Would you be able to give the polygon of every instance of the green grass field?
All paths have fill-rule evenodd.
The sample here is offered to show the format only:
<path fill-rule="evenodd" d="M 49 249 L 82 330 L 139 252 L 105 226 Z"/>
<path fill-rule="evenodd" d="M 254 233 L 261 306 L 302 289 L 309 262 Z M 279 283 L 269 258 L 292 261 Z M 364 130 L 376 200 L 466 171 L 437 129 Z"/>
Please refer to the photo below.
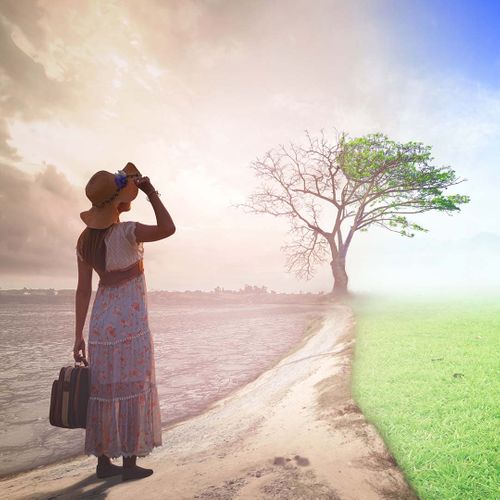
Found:
<path fill-rule="evenodd" d="M 375 425 L 412 486 L 422 500 L 465 499 L 500 499 L 500 298 L 483 297 L 436 299 L 380 297 L 354 298 L 351 303 L 356 319 L 356 346 L 353 364 L 353 395 L 368 421 Z"/>

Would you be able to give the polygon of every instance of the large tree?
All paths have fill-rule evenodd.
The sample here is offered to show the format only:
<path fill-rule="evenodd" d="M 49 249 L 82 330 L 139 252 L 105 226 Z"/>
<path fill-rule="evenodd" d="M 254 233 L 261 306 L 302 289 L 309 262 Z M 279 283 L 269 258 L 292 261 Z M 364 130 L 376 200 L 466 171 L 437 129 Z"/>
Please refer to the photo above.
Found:
<path fill-rule="evenodd" d="M 348 295 L 348 277 L 346 271 L 346 257 L 354 234 L 358 231 L 367 231 L 370 226 L 380 226 L 406 237 L 414 237 L 413 231 L 429 231 L 408 219 L 407 215 L 434 210 L 449 213 L 460 211 L 459 205 L 470 202 L 469 196 L 456 194 L 444 195 L 444 190 L 467 179 L 458 179 L 450 166 L 438 167 L 432 165 L 431 147 L 418 142 L 397 143 L 380 132 L 350 139 L 346 132 L 336 133 L 336 141 L 331 145 L 321 129 L 321 136 L 313 138 L 306 129 L 308 144 L 284 146 L 269 151 L 251 163 L 251 167 L 263 181 L 246 203 L 237 205 L 248 208 L 253 212 L 287 217 L 291 224 L 292 242 L 282 248 L 287 255 L 287 271 L 294 270 L 298 278 L 311 279 L 315 265 L 329 258 L 334 282 L 331 294 L 335 297 Z M 329 210 L 327 217 L 319 218 L 324 207 Z"/>

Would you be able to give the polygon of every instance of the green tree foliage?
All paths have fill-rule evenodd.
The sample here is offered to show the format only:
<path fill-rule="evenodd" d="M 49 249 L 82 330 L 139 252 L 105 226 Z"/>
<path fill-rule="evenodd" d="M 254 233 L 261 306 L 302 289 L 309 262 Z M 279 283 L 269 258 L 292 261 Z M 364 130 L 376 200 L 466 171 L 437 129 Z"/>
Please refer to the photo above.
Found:
<path fill-rule="evenodd" d="M 428 231 L 416 223 L 410 223 L 405 215 L 434 210 L 450 213 L 461 209 L 459 205 L 470 202 L 469 196 L 456 194 L 444 196 L 443 191 L 449 187 L 464 181 L 458 179 L 454 171 L 449 166 L 439 167 L 432 165 L 431 147 L 415 141 L 400 143 L 391 140 L 380 132 L 349 140 L 342 136 L 341 140 L 343 152 L 341 158 L 343 171 L 349 184 L 349 191 L 353 193 L 352 200 L 354 204 L 360 203 L 356 221 L 356 230 L 367 230 L 368 226 L 377 224 L 399 233 L 404 236 L 413 237 L 412 231 Z"/>

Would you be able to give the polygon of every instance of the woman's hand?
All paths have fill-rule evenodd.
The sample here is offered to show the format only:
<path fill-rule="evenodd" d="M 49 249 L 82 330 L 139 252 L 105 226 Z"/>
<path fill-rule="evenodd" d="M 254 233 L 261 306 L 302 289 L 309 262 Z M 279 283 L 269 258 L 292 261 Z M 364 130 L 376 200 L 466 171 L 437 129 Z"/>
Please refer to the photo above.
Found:
<path fill-rule="evenodd" d="M 155 190 L 150 181 L 149 177 L 145 176 L 143 176 L 138 178 L 134 178 L 134 181 L 137 187 L 144 192 L 144 193 L 149 194 Z"/>
<path fill-rule="evenodd" d="M 73 350 L 74 360 L 77 362 L 82 360 L 82 358 L 86 358 L 86 350 L 85 340 L 82 338 L 84 337 L 80 337 L 75 340 L 75 342 Z M 79 355 L 79 351 L 82 351 L 83 355 Z"/>

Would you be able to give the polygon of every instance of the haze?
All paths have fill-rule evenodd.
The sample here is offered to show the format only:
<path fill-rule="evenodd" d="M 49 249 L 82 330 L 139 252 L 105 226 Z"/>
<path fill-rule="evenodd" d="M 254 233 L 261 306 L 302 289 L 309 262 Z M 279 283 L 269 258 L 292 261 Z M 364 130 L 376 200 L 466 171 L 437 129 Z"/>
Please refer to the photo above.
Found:
<path fill-rule="evenodd" d="M 0 287 L 5 288 L 76 288 L 76 239 L 84 227 L 78 213 L 91 207 L 83 188 L 95 170 L 115 172 L 131 160 L 153 181 L 176 225 L 177 233 L 167 240 L 145 244 L 145 267 L 149 290 L 211 290 L 217 286 L 236 290 L 248 283 L 279 291 L 330 291 L 333 285 L 329 261 L 318 267 L 314 278 L 303 282 L 285 271 L 285 256 L 279 248 L 289 241 L 287 220 L 248 213 L 231 205 L 245 202 L 258 182 L 249 166 L 252 160 L 280 144 L 305 142 L 305 130 L 316 136 L 323 128 L 332 138 L 334 128 L 347 131 L 351 136 L 380 131 L 399 141 L 417 140 L 433 146 L 434 164 L 449 165 L 467 181 L 446 192 L 470 195 L 472 201 L 452 216 L 434 213 L 409 217 L 430 231 L 409 239 L 378 227 L 355 235 L 347 261 L 351 291 L 498 289 L 500 238 L 497 211 L 500 112 L 497 7 L 485 2 L 472 8 L 448 2 L 341 1 L 126 1 L 88 2 L 3 0 L 0 4 L 0 177 Z M 130 212 L 122 214 L 122 219 L 155 224 L 154 212 L 141 192 Z"/>

